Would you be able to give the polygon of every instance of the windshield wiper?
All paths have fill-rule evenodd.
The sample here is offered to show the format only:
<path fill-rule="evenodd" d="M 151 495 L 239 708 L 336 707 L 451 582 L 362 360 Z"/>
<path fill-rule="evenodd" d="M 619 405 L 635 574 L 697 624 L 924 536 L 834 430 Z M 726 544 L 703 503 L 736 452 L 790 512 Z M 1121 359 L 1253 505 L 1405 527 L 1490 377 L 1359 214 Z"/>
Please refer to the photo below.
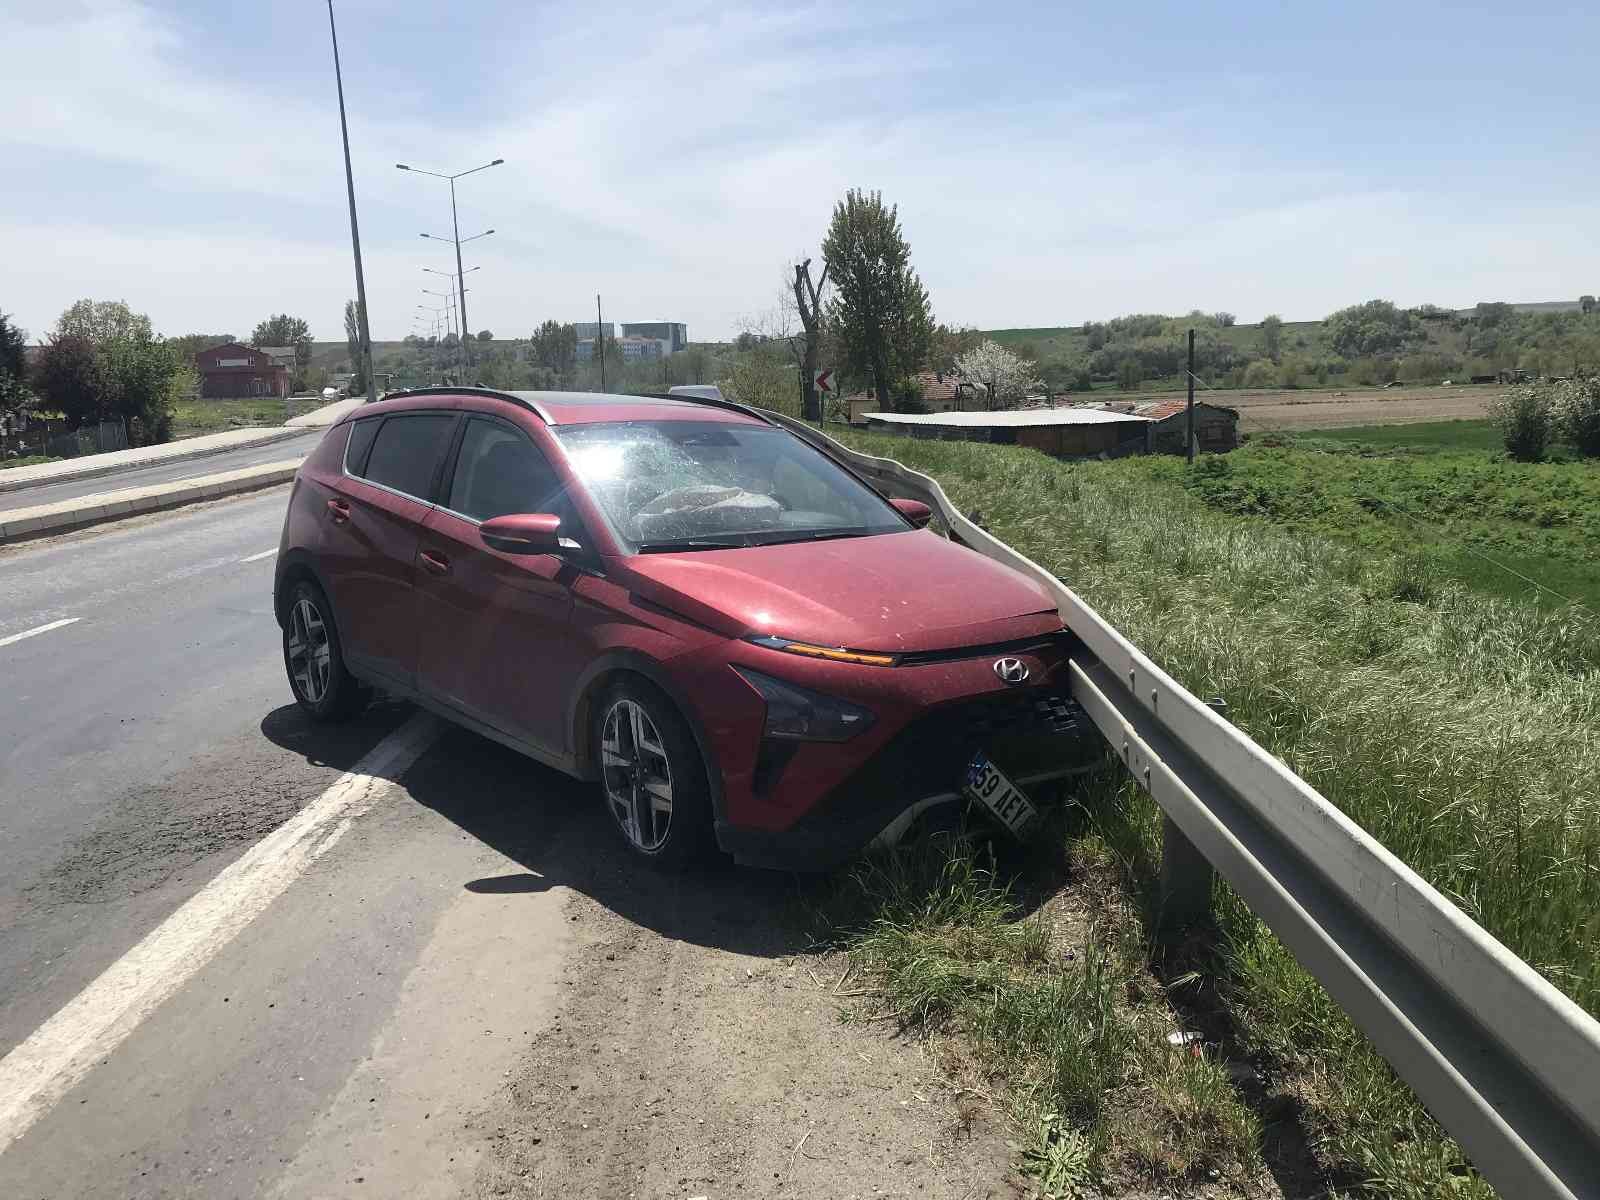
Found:
<path fill-rule="evenodd" d="M 747 547 L 749 543 L 745 540 L 731 541 L 686 539 L 684 540 L 642 543 L 636 547 L 638 553 L 657 553 L 735 548 Z"/>
<path fill-rule="evenodd" d="M 756 544 L 763 545 L 770 545 L 872 536 L 875 532 L 864 528 L 837 529 L 795 532 L 770 539 L 765 539 Z"/>

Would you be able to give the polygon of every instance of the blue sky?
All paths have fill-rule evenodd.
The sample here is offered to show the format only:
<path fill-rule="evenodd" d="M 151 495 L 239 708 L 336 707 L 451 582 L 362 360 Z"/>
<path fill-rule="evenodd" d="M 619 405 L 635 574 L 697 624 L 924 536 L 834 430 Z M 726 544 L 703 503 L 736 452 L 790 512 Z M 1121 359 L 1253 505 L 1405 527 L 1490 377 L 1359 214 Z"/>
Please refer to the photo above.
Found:
<path fill-rule="evenodd" d="M 431 267 L 452 270 L 449 250 L 416 235 L 449 232 L 446 185 L 395 171 L 397 161 L 449 172 L 502 156 L 507 163 L 461 183 L 461 232 L 498 231 L 468 249 L 470 326 L 523 336 L 544 318 L 584 319 L 604 292 L 608 318 L 685 320 L 694 338 L 727 336 L 752 321 L 773 320 L 786 264 L 817 251 L 833 203 L 848 186 L 877 188 L 896 205 L 939 320 L 985 327 L 1064 324 L 1131 311 L 1231 310 L 1249 322 L 1268 312 L 1306 319 L 1376 295 L 1408 303 L 1565 299 L 1600 290 L 1593 65 L 1600 15 L 1595 5 L 1229 4 L 1208 12 L 1190 5 L 865 3 L 427 4 L 344 1 L 337 6 L 374 337 L 409 333 Z M 0 304 L 37 337 L 74 298 L 125 298 L 167 333 L 248 331 L 272 311 L 306 316 L 318 337 L 342 337 L 341 306 L 354 288 L 325 6 L 304 0 L 274 4 L 0 0 L 5 42 Z"/>

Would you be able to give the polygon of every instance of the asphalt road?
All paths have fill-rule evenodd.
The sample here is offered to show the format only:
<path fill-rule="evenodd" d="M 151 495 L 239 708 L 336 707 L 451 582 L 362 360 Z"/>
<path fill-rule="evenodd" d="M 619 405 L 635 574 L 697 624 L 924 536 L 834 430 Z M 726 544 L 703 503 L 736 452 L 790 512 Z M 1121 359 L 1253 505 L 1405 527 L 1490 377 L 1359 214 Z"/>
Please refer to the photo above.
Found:
<path fill-rule="evenodd" d="M 286 488 L 0 552 L 0 880 L 0 1196 L 266 1195 L 300 1155 L 351 1135 L 338 1097 L 391 1023 L 437 1050 L 359 1085 L 376 1095 L 395 1085 L 438 1098 L 440 1137 L 450 1128 L 450 1095 L 487 1095 L 514 1022 L 521 1036 L 540 1011 L 526 999 L 553 985 L 549 959 L 560 950 L 557 902 L 547 897 L 476 895 L 462 885 L 514 865 L 488 839 L 470 835 L 437 808 L 460 807 L 436 756 L 463 741 L 404 707 L 381 702 L 355 722 L 331 731 L 309 727 L 290 704 L 269 602 L 273 559 Z M 193 980 L 181 960 L 149 960 L 148 942 L 175 922 L 192 939 L 190 910 L 222 872 L 302 813 L 398 726 L 421 738 L 423 801 L 391 787 L 359 821 L 322 828 L 302 881 L 238 936 L 188 946 L 185 955 L 211 955 Z M 529 800 L 543 791 L 555 800 L 518 824 L 519 838 L 566 823 L 573 784 L 469 737 L 468 751 L 489 764 L 491 783 Z M 126 987 L 107 996 L 99 980 L 132 962 L 137 977 L 172 979 L 172 994 L 125 1012 Z M 455 1024 L 426 1018 L 452 1002 L 501 1035 L 457 1045 Z M 406 986 L 443 920 L 454 933 L 436 948 L 457 967 Z M 463 1002 L 455 986 L 488 960 L 494 985 Z M 66 1039 L 97 1065 L 80 1081 L 84 1063 L 50 1058 L 50 1045 Z M 521 910 L 511 932 L 476 918 L 510 902 Z M 119 1042 L 116 1030 L 148 1007 L 148 1016 Z M 321 1185 L 286 1194 L 329 1194 Z"/>
<path fill-rule="evenodd" d="M 325 430 L 316 427 L 290 438 L 228 452 L 146 467 L 133 467 L 112 473 L 0 493 L 0 511 L 36 506 L 124 488 L 149 486 L 182 480 L 305 455 L 315 446 Z"/>
<path fill-rule="evenodd" d="M 843 1027 L 826 988 L 844 972 L 838 961 L 806 963 L 811 906 L 791 876 L 732 870 L 666 877 L 629 860 L 593 791 L 501 747 L 382 698 L 342 727 L 310 726 L 290 702 L 269 595 L 286 487 L 0 550 L 0 1150 L 0 1198 L 658 1196 L 912 1195 L 953 1199 L 1013 1195 L 1001 1132 L 956 1119 L 956 1096 L 911 1045 L 880 1026 Z"/>

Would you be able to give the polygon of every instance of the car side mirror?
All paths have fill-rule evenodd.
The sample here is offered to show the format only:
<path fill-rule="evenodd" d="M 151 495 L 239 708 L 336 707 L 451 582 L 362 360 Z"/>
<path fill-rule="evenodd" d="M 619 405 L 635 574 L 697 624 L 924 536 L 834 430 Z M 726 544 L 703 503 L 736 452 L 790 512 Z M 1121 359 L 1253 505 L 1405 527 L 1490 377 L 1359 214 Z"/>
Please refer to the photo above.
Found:
<path fill-rule="evenodd" d="M 553 514 L 509 514 L 489 519 L 479 526 L 481 540 L 490 548 L 509 554 L 533 555 L 560 552 L 560 518 Z"/>
<path fill-rule="evenodd" d="M 918 529 L 925 528 L 932 519 L 933 511 L 927 504 L 917 500 L 916 499 L 893 499 L 889 502 L 907 519 Z"/>

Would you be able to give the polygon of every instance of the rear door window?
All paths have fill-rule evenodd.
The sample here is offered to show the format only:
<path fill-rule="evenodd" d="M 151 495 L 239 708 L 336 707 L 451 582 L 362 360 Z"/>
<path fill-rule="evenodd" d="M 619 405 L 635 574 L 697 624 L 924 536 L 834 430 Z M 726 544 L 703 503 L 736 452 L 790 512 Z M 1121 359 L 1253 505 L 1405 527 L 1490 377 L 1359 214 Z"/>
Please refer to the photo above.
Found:
<path fill-rule="evenodd" d="M 435 475 L 449 442 L 457 417 L 446 414 L 404 414 L 386 417 L 376 434 L 362 475 L 369 481 L 425 501 L 431 500 Z"/>
<path fill-rule="evenodd" d="M 352 424 L 345 457 L 345 469 L 352 475 L 361 476 L 365 471 L 366 460 L 382 418 L 357 421 Z"/>

